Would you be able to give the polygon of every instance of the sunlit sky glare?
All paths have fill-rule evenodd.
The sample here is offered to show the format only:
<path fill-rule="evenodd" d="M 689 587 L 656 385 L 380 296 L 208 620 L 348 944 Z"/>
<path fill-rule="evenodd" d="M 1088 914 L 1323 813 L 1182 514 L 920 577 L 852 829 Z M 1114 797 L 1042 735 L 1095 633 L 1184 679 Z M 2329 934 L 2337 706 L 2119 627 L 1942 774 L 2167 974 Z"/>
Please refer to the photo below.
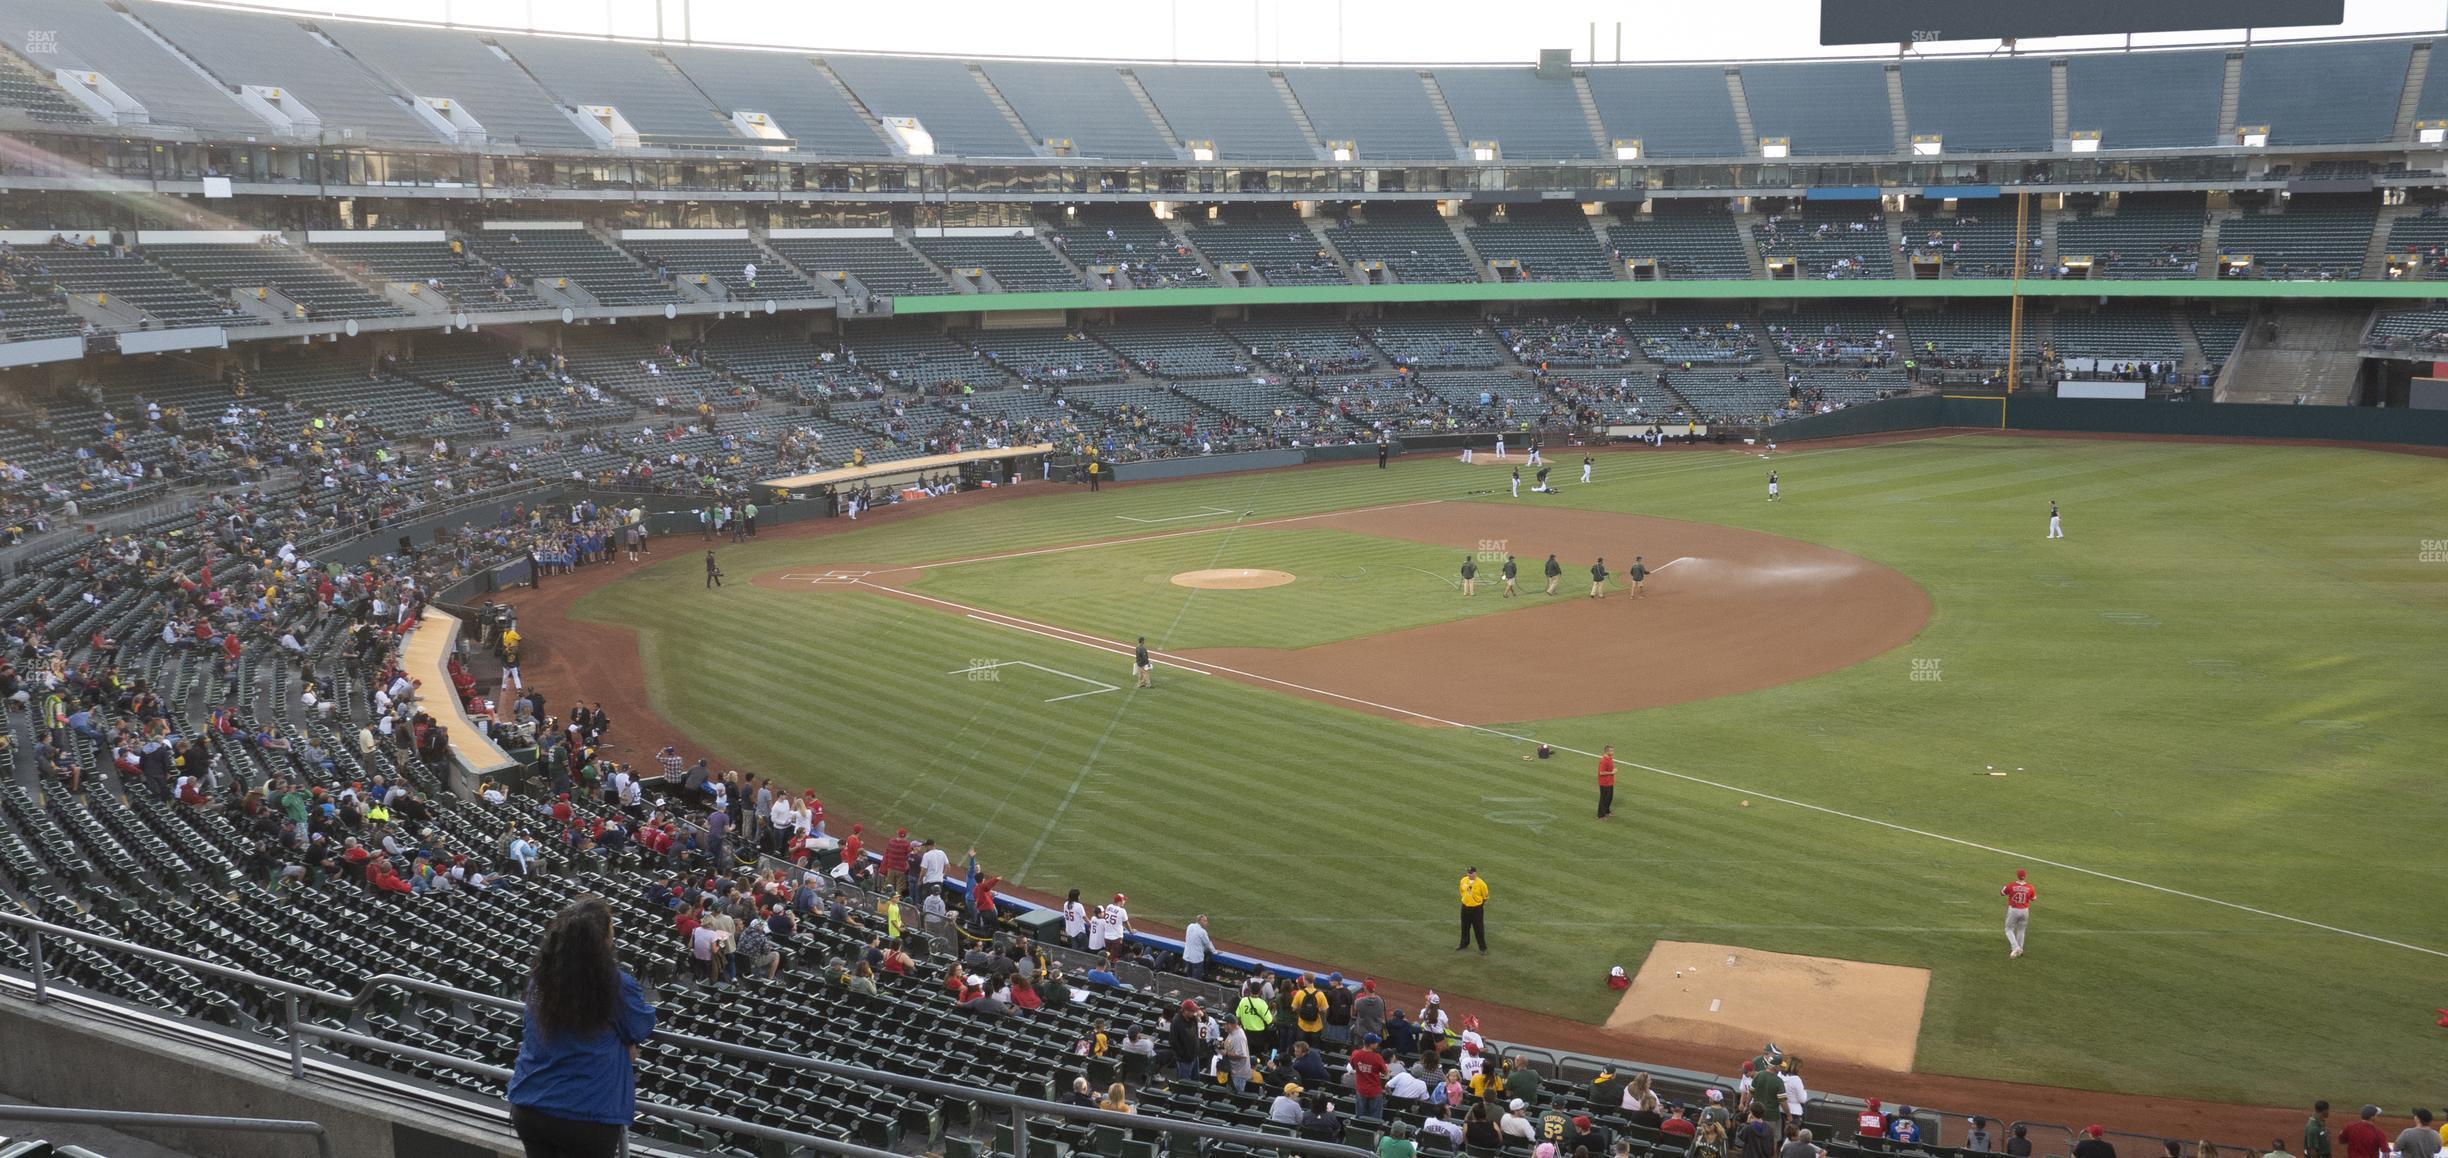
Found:
<path fill-rule="evenodd" d="M 1818 44 L 1819 0 L 1513 0 L 1492 4 L 1431 0 L 1074 0 L 1050 5 L 969 0 L 869 3 L 854 0 L 253 0 L 252 6 L 320 14 L 581 34 L 717 42 L 842 51 L 1300 63 L 1393 63 L 1533 62 L 1541 48 L 1570 48 L 1576 60 L 1590 60 L 1592 23 L 1596 25 L 1596 60 L 1619 58 L 1629 61 L 1743 59 L 1878 54 L 1878 47 L 1824 48 Z M 2338 26 L 2254 30 L 2255 40 L 2436 31 L 2448 26 L 2448 0 L 2345 0 L 2345 21 Z M 2242 40 L 2246 30 L 2136 35 L 2136 46 Z M 2025 52 L 2120 46 L 2125 38 L 2093 36 L 2024 41 Z M 1994 42 L 1950 42 L 1927 47 L 1932 52 L 1986 51 Z M 2044 0 L 1962 0 L 1969 3 L 2048 3 Z"/>

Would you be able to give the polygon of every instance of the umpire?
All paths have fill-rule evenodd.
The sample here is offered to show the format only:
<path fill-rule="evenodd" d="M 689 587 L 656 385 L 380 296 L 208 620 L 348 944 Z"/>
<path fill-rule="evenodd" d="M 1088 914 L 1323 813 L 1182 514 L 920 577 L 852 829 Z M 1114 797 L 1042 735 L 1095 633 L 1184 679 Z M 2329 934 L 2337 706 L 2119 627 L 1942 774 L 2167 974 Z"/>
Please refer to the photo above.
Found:
<path fill-rule="evenodd" d="M 1484 913 L 1489 890 L 1485 882 L 1477 873 L 1475 866 L 1468 867 L 1459 882 L 1461 939 L 1456 952 L 1469 948 L 1475 934 L 1480 954 L 1485 955 L 1487 951 Z"/>

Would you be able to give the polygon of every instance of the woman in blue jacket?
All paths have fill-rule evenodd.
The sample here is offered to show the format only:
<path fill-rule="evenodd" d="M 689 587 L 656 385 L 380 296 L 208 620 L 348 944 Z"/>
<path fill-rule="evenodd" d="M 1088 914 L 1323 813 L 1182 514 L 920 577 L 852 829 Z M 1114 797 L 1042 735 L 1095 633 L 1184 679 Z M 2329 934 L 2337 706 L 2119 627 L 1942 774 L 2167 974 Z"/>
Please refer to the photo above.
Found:
<path fill-rule="evenodd" d="M 634 978 L 618 967 L 610 907 L 599 897 L 573 903 L 554 918 L 533 961 L 526 997 L 523 1038 L 508 1091 L 514 1127 L 529 1158 L 612 1158 L 636 1112 L 634 1062 L 637 1045 L 652 1034 L 657 1016 Z"/>

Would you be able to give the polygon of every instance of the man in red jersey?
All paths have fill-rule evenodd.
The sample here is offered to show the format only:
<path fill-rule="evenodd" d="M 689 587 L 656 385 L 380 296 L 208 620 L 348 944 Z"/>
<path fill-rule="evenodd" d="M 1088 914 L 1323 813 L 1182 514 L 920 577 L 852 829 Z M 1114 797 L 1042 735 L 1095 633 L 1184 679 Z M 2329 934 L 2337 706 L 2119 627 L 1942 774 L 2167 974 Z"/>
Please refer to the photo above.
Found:
<path fill-rule="evenodd" d="M 2024 952 L 2030 905 L 2036 897 L 2036 890 L 2028 883 L 2026 870 L 2017 869 L 2014 880 L 2003 887 L 2000 892 L 2008 901 L 2004 928 L 2010 944 L 2010 957 L 2021 957 Z"/>
<path fill-rule="evenodd" d="M 1597 775 L 1598 795 L 1597 818 L 1603 820 L 1611 817 L 1615 783 L 1615 769 L 1614 748 L 1610 745 L 1605 747 L 1599 760 Z"/>

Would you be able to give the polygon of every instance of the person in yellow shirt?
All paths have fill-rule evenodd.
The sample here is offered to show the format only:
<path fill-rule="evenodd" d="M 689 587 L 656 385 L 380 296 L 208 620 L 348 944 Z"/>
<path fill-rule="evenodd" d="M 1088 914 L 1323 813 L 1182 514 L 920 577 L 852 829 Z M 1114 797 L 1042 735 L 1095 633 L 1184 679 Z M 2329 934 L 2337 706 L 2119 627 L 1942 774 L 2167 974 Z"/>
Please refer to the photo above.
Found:
<path fill-rule="evenodd" d="M 1485 924 L 1485 908 L 1489 891 L 1486 883 L 1473 866 L 1466 869 L 1459 883 L 1461 938 L 1456 951 L 1467 950 L 1476 934 L 1479 951 L 1483 956 L 1487 951 Z"/>

